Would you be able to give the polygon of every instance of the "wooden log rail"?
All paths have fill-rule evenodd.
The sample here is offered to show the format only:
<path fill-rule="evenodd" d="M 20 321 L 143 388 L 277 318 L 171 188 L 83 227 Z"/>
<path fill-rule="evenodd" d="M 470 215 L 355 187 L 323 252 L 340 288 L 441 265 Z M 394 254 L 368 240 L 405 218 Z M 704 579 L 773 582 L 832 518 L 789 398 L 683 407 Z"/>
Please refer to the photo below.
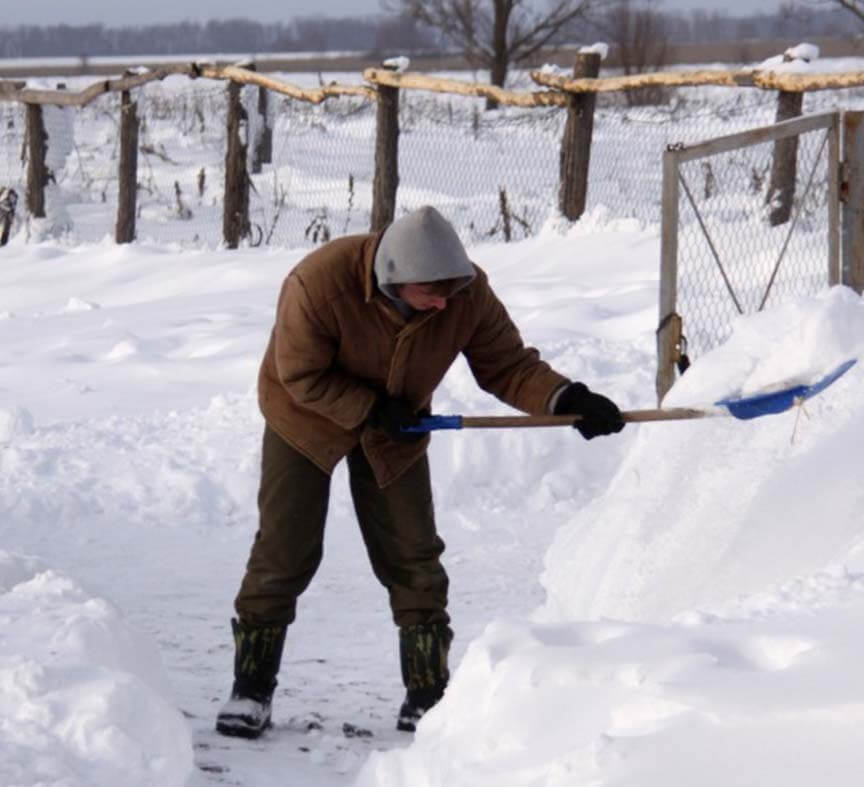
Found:
<path fill-rule="evenodd" d="M 537 84 L 549 89 L 537 91 L 514 91 L 483 83 L 441 78 L 415 73 L 398 73 L 385 69 L 371 68 L 364 71 L 364 77 L 369 84 L 495 99 L 502 105 L 527 107 L 550 106 L 567 107 L 567 93 L 599 93 L 660 86 L 670 87 L 701 86 L 750 87 L 789 92 L 831 90 L 864 86 L 864 71 L 821 74 L 797 74 L 750 70 L 729 71 L 712 70 L 648 73 L 628 76 L 593 78 L 576 78 L 533 71 L 530 76 Z M 262 87 L 295 99 L 317 104 L 333 97 L 353 95 L 376 101 L 378 91 L 367 85 L 347 85 L 334 83 L 316 88 L 305 88 L 267 76 L 239 66 L 219 66 L 197 63 L 186 63 L 145 71 L 117 79 L 99 80 L 80 91 L 29 89 L 23 81 L 0 81 L 0 101 L 79 107 L 87 105 L 106 93 L 127 91 L 175 75 L 229 81 Z"/>
<path fill-rule="evenodd" d="M 376 100 L 376 92 L 370 87 L 363 85 L 342 85 L 334 83 L 317 88 L 309 89 L 275 79 L 247 69 L 235 66 L 216 67 L 212 66 L 203 66 L 200 72 L 200 77 L 222 80 L 230 80 L 234 82 L 260 86 L 289 97 L 318 105 L 328 98 L 353 95 L 365 97 L 370 100 Z"/>
<path fill-rule="evenodd" d="M 525 92 L 507 90 L 490 84 L 434 77 L 416 73 L 397 73 L 388 69 L 371 68 L 364 71 L 363 76 L 370 83 L 396 88 L 405 88 L 494 99 L 504 105 L 528 107 L 547 106 L 567 107 L 567 97 L 565 93 L 549 91 Z"/>
<path fill-rule="evenodd" d="M 83 107 L 106 93 L 128 91 L 154 81 L 160 81 L 169 76 L 177 74 L 195 77 L 200 75 L 196 64 L 181 64 L 175 67 L 167 67 L 128 76 L 118 79 L 98 81 L 77 92 L 65 90 L 46 90 L 22 87 L 20 82 L 0 81 L 0 101 L 14 101 L 27 104 L 44 104 L 67 107 Z"/>
<path fill-rule="evenodd" d="M 415 73 L 398 73 L 385 69 L 371 68 L 364 71 L 364 77 L 369 83 L 394 87 L 496 99 L 500 104 L 525 107 L 544 106 L 567 107 L 567 93 L 588 93 L 611 92 L 658 86 L 674 87 L 696 86 L 754 87 L 766 90 L 793 92 L 840 89 L 864 86 L 864 71 L 832 74 L 797 74 L 752 70 L 729 71 L 713 70 L 670 72 L 657 72 L 617 77 L 577 78 L 531 71 L 530 76 L 537 84 L 554 90 L 528 92 L 507 90 L 488 84 L 441 78 Z"/>
<path fill-rule="evenodd" d="M 378 95 L 374 89 L 365 85 L 347 85 L 331 84 L 317 88 L 309 89 L 275 79 L 238 66 L 216 66 L 207 64 L 189 63 L 147 71 L 117 79 L 101 80 L 77 92 L 64 90 L 47 90 L 28 88 L 21 81 L 0 81 L 0 101 L 14 101 L 27 104 L 44 104 L 68 107 L 84 107 L 106 93 L 127 91 L 174 75 L 236 82 L 242 84 L 257 85 L 298 100 L 319 104 L 328 98 L 353 95 L 375 100 Z"/>
<path fill-rule="evenodd" d="M 662 72 L 645 73 L 627 76 L 579 79 L 535 71 L 529 73 L 537 84 L 567 92 L 586 93 L 611 92 L 650 87 L 720 86 L 733 87 L 748 87 L 789 92 L 800 92 L 841 89 L 864 86 L 864 71 L 840 73 L 800 74 L 752 70 L 727 71 L 721 70 L 702 70 L 698 71 Z"/>

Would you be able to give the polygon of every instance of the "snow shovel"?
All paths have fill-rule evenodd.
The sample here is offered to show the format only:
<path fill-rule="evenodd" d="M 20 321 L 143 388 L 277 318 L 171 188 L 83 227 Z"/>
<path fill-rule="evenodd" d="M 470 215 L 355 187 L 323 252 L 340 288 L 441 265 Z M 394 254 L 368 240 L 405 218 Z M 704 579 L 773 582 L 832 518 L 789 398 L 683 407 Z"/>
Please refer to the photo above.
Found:
<path fill-rule="evenodd" d="M 740 420 L 747 420 L 765 415 L 782 413 L 823 391 L 845 373 L 856 363 L 856 359 L 846 361 L 811 385 L 795 385 L 769 393 L 721 400 L 715 403 L 713 407 L 702 409 L 680 408 L 634 410 L 621 412 L 624 422 L 647 422 L 696 419 L 701 418 L 728 415 Z M 460 415 L 432 415 L 420 418 L 418 424 L 410 427 L 403 427 L 403 431 L 416 432 L 425 432 L 448 429 L 570 426 L 581 417 L 577 415 L 464 416 Z"/>

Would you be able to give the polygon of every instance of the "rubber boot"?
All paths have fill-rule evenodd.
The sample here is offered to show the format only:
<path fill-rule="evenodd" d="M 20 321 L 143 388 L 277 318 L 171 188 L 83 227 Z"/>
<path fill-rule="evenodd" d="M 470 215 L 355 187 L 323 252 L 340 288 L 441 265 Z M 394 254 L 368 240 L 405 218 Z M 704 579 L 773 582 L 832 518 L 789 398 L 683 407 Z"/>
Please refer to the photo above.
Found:
<path fill-rule="evenodd" d="M 397 730 L 414 732 L 421 717 L 440 700 L 444 693 L 449 679 L 448 654 L 453 632 L 445 623 L 421 624 L 403 627 L 399 629 L 401 666 L 403 681 L 407 692 L 398 715 Z"/>
<path fill-rule="evenodd" d="M 279 669 L 286 632 L 286 625 L 254 626 L 232 618 L 231 622 L 235 645 L 234 681 L 230 698 L 219 711 L 216 723 L 216 730 L 225 735 L 256 739 L 271 723 L 272 696 L 277 684 L 276 677 Z"/>

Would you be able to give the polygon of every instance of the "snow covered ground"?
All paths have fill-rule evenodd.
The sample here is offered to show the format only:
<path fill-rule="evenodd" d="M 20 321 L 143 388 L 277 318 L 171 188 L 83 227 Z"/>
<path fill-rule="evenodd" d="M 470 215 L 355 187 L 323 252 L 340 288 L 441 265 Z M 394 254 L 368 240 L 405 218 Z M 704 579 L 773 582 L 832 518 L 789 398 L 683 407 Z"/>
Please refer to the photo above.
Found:
<path fill-rule="evenodd" d="M 800 410 L 747 422 L 726 418 L 628 427 L 621 435 L 587 443 L 569 428 L 436 434 L 431 451 L 437 511 L 451 577 L 454 678 L 443 702 L 423 720 L 415 739 L 392 729 L 401 694 L 395 636 L 384 595 L 369 571 L 341 469 L 337 472 L 323 565 L 289 634 L 275 706 L 275 728 L 257 743 L 223 739 L 211 732 L 215 711 L 229 689 L 232 656 L 228 619 L 253 532 L 261 423 L 254 397 L 255 372 L 268 335 L 279 283 L 303 252 L 186 250 L 162 245 L 25 243 L 18 235 L 0 259 L 0 785 L 349 785 L 725 785 L 858 785 L 863 718 L 864 486 L 859 468 L 864 422 L 856 395 L 864 375 L 860 364 Z M 537 237 L 515 244 L 471 247 L 525 335 L 557 368 L 632 408 L 652 406 L 659 231 L 597 211 L 569 230 L 550 223 Z M 729 344 L 698 360 L 670 395 L 669 403 L 698 405 L 788 379 L 813 379 L 843 357 L 864 357 L 864 308 L 858 295 L 839 288 L 739 322 Z M 464 363 L 451 370 L 435 401 L 436 412 L 496 413 L 507 409 L 477 389 Z"/>

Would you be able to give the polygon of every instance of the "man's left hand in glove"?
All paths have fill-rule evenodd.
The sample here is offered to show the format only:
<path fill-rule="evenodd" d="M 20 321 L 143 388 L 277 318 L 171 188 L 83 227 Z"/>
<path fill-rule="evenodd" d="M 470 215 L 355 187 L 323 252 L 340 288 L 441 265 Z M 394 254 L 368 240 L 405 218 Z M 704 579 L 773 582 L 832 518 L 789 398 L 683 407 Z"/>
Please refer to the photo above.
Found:
<path fill-rule="evenodd" d="M 574 421 L 573 427 L 579 431 L 587 441 L 597 436 L 620 432 L 625 427 L 620 411 L 616 404 L 606 397 L 591 391 L 582 383 L 575 382 L 567 385 L 559 394 L 553 411 L 554 415 L 580 415 L 580 419 Z"/>

